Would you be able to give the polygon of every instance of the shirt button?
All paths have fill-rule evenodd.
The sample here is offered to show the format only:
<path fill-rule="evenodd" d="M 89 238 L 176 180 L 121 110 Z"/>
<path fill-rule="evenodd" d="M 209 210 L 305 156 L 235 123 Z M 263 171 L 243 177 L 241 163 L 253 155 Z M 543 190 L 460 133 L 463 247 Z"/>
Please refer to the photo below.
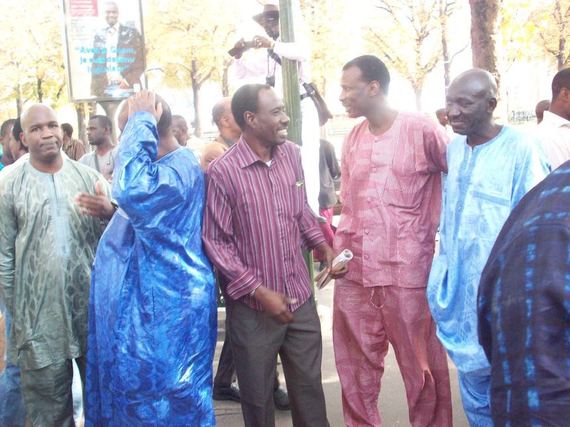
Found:
<path fill-rule="evenodd" d="M 364 257 L 364 259 L 368 260 L 370 258 L 368 254 L 365 254 Z"/>
<path fill-rule="evenodd" d="M 368 229 L 364 229 L 365 234 L 369 235 L 367 234 L 369 234 L 369 230 Z"/>
<path fill-rule="evenodd" d="M 372 201 L 372 198 L 371 197 L 367 197 L 367 201 L 370 202 Z"/>

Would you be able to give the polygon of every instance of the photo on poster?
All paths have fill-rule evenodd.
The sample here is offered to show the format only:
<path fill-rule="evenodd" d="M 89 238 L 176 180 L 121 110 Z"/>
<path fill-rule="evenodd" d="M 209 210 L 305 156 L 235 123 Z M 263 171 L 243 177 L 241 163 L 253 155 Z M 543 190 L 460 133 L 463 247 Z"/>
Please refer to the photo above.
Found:
<path fill-rule="evenodd" d="M 73 102 L 84 101 L 108 101 L 124 99 L 134 92 L 135 87 L 144 85 L 145 55 L 141 0 L 63 0 L 65 34 L 66 62 L 70 98 Z"/>

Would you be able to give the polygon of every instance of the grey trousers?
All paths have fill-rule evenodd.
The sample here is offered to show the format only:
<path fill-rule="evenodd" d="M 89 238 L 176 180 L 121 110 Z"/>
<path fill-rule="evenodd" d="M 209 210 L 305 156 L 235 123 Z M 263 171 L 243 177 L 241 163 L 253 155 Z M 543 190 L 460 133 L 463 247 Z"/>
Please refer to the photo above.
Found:
<path fill-rule="evenodd" d="M 28 418 L 34 427 L 62 427 L 75 426 L 73 415 L 73 404 L 72 391 L 73 371 L 72 360 L 68 359 L 63 362 L 51 365 L 41 369 L 33 370 L 21 370 L 21 388 Z M 85 379 L 85 357 L 75 358 L 83 384 Z"/>
<path fill-rule="evenodd" d="M 219 388 L 229 388 L 233 381 L 235 373 L 235 365 L 229 337 L 229 331 L 230 325 L 226 317 L 226 330 L 223 344 L 219 358 L 218 365 L 214 381 L 214 391 Z M 277 390 L 280 386 L 277 369 L 276 371 L 275 376 L 274 390 Z"/>
<path fill-rule="evenodd" d="M 273 390 L 275 378 L 276 357 L 279 353 L 281 358 L 291 406 L 293 427 L 328 427 L 321 374 L 322 346 L 321 330 L 314 299 L 310 299 L 294 312 L 294 322 L 288 325 L 279 324 L 265 313 L 254 310 L 240 302 L 228 302 L 227 313 L 231 326 L 229 332 L 240 390 L 242 411 L 246 427 L 271 427 L 275 425 L 274 413 Z"/>

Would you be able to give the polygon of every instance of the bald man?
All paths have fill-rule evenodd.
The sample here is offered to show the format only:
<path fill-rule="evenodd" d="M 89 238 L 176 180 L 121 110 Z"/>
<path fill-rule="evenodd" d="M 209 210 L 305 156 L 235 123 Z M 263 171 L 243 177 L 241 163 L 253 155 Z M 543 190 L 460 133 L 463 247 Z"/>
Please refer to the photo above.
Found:
<path fill-rule="evenodd" d="M 218 128 L 219 134 L 213 142 L 204 147 L 200 161 L 202 168 L 205 172 L 211 162 L 220 156 L 238 140 L 241 134 L 241 130 L 235 121 L 231 109 L 231 98 L 226 97 L 216 103 L 213 108 L 212 113 L 212 119 Z"/>
<path fill-rule="evenodd" d="M 9 360 L 21 368 L 21 385 L 28 418 L 34 426 L 74 426 L 71 386 L 73 377 L 72 358 L 76 361 L 83 378 L 87 333 L 87 307 L 91 269 L 97 244 L 103 230 L 102 222 L 97 218 L 83 215 L 74 204 L 74 196 L 80 192 L 95 193 L 96 183 L 104 180 L 99 173 L 62 155 L 62 134 L 55 112 L 45 105 L 34 104 L 21 117 L 22 134 L 21 142 L 29 151 L 29 160 L 15 165 L 11 171 L 0 179 L 0 286 L 11 318 Z"/>
<path fill-rule="evenodd" d="M 447 96 L 447 113 L 450 124 L 457 135 L 449 145 L 447 153 L 448 175 L 445 187 L 440 228 L 440 253 L 434 260 L 428 283 L 428 299 L 433 317 L 437 325 L 437 334 L 457 367 L 464 410 L 472 426 L 492 426 L 489 401 L 490 366 L 477 337 L 477 295 L 480 277 L 495 240 L 510 213 L 524 195 L 547 175 L 548 168 L 540 153 L 537 140 L 512 128 L 494 123 L 493 112 L 497 104 L 497 87 L 494 79 L 486 70 L 474 69 L 463 73 L 451 83 Z"/>

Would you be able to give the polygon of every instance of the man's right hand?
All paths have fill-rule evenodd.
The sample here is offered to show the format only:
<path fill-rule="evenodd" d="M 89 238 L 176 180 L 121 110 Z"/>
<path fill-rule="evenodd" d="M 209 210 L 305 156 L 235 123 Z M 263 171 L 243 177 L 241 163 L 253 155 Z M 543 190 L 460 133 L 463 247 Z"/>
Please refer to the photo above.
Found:
<path fill-rule="evenodd" d="M 264 286 L 259 286 L 256 290 L 254 296 L 256 300 L 263 308 L 270 315 L 275 318 L 276 321 L 282 324 L 288 324 L 293 322 L 293 314 L 289 310 L 287 304 L 291 304 L 296 301 L 288 298 L 284 295 L 273 291 Z"/>
<path fill-rule="evenodd" d="M 88 193 L 80 192 L 75 198 L 75 203 L 82 214 L 96 217 L 102 220 L 110 220 L 114 213 L 115 209 L 105 191 L 103 182 L 97 181 L 95 185 L 95 196 Z"/>

